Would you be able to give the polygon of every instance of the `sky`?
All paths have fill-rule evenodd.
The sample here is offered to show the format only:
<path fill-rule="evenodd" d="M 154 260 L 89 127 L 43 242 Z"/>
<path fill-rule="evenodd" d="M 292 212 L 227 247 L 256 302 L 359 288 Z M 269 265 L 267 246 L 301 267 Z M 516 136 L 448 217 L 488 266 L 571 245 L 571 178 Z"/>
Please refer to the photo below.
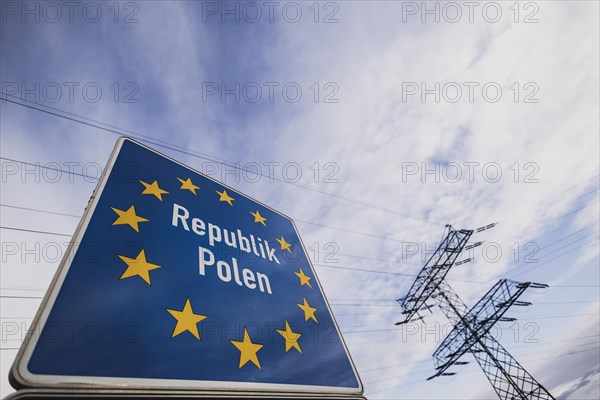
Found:
<path fill-rule="evenodd" d="M 591 399 L 600 398 L 599 152 L 600 78 L 599 3 L 591 1 L 475 2 L 324 1 L 232 2 L 169 1 L 73 2 L 1 1 L 0 37 L 0 131 L 2 183 L 0 207 L 2 253 L 0 314 L 2 325 L 0 396 L 12 393 L 7 376 L 19 345 L 55 273 L 61 257 L 119 135 L 128 135 L 294 218 L 363 382 L 367 398 L 456 399 L 496 399 L 494 391 L 472 356 L 463 357 L 469 364 L 451 369 L 458 374 L 426 381 L 434 372 L 432 354 L 448 332 L 449 324 L 438 307 L 421 322 L 395 327 L 403 312 L 395 300 L 406 294 L 414 278 L 443 235 L 446 223 L 458 229 L 474 229 L 497 221 L 496 227 L 473 235 L 471 242 L 484 241 L 470 256 L 471 262 L 452 268 L 446 280 L 468 305 L 474 305 L 500 278 L 548 284 L 549 288 L 528 290 L 521 299 L 533 306 L 512 308 L 506 315 L 518 320 L 496 324 L 491 334 L 557 399 Z"/>

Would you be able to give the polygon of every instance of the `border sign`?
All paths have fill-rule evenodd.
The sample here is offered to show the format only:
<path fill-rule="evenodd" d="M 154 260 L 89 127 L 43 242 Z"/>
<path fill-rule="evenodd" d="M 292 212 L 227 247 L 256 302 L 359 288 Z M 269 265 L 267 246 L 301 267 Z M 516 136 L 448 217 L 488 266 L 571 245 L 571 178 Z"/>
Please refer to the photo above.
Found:
<path fill-rule="evenodd" d="M 83 216 L 11 370 L 11 383 L 18 388 L 77 388 L 163 390 L 361 395 L 362 384 L 293 221 L 275 210 L 129 138 L 120 138 Z"/>

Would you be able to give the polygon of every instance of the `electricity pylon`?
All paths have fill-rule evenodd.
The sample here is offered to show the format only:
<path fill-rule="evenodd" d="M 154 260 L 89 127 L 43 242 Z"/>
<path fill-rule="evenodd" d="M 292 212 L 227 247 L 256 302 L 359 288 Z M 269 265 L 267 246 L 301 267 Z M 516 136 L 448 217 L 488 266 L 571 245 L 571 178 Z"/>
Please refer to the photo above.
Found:
<path fill-rule="evenodd" d="M 479 242 L 466 246 L 473 230 L 455 230 L 447 224 L 448 233 L 418 275 L 406 296 L 398 300 L 404 310 L 405 320 L 397 323 L 396 325 L 423 319 L 419 312 L 430 311 L 436 304 L 454 325 L 453 329 L 433 354 L 436 373 L 427 379 L 457 374 L 447 370 L 454 365 L 463 365 L 469 362 L 459 360 L 465 353 L 472 353 L 500 399 L 555 399 L 552 395 L 525 370 L 490 334 L 491 328 L 499 321 L 511 321 L 515 319 L 503 317 L 511 306 L 528 306 L 532 303 L 517 300 L 528 288 L 544 288 L 548 285 L 530 282 L 518 282 L 505 279 L 499 280 L 470 310 L 444 279 L 452 266 L 467 263 L 472 259 L 457 260 L 462 251 L 479 246 L 483 242 Z M 477 229 L 478 232 L 494 227 L 495 223 Z M 427 304 L 429 300 L 434 304 Z"/>

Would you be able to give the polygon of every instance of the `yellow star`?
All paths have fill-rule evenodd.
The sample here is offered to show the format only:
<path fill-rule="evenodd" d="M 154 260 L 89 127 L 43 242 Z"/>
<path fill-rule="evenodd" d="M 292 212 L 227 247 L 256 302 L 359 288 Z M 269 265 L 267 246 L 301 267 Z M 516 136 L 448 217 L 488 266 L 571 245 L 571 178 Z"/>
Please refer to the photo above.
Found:
<path fill-rule="evenodd" d="M 309 318 L 314 320 L 314 321 L 318 323 L 318 322 L 314 314 L 317 310 L 316 308 L 310 306 L 305 298 L 304 299 L 304 303 L 302 304 L 296 304 L 304 311 L 305 321 L 308 321 Z"/>
<path fill-rule="evenodd" d="M 150 220 L 144 218 L 137 215 L 133 204 L 130 208 L 125 211 L 120 210 L 116 208 L 112 207 L 110 208 L 119 216 L 111 225 L 124 225 L 126 224 L 130 226 L 139 234 L 139 229 L 138 222 L 146 222 Z"/>
<path fill-rule="evenodd" d="M 312 287 L 310 283 L 310 280 L 313 278 L 306 276 L 301 268 L 300 268 L 299 272 L 294 272 L 300 279 L 300 283 L 302 287 L 302 285 L 306 285 L 309 286 L 312 290 Z"/>
<path fill-rule="evenodd" d="M 135 276 L 139 276 L 147 283 L 151 286 L 150 276 L 149 271 L 161 268 L 162 266 L 154 264 L 147 262 L 144 249 L 142 249 L 135 259 L 120 255 L 119 254 L 119 258 L 127 264 L 127 268 L 121 276 L 120 278 L 121 280 L 127 278 Z"/>
<path fill-rule="evenodd" d="M 293 332 L 290 327 L 288 322 L 286 319 L 286 330 L 277 330 L 278 333 L 284 337 L 285 341 L 286 349 L 286 354 L 292 347 L 302 354 L 302 351 L 297 341 L 301 336 L 301 334 Z"/>
<path fill-rule="evenodd" d="M 282 235 L 281 238 L 282 239 L 276 238 L 276 240 L 280 245 L 282 251 L 285 250 L 286 250 L 291 253 L 291 244 L 286 242 Z"/>
<path fill-rule="evenodd" d="M 153 195 L 157 198 L 162 202 L 162 195 L 164 194 L 168 194 L 170 193 L 162 189 L 158 186 L 157 180 L 155 180 L 150 184 L 140 180 L 139 182 L 145 186 L 145 188 L 142 193 L 143 194 L 149 194 Z"/>
<path fill-rule="evenodd" d="M 235 199 L 229 196 L 225 189 L 223 189 L 223 192 L 216 191 L 220 196 L 219 202 L 226 202 L 231 206 L 233 206 L 232 200 L 233 202 Z"/>
<path fill-rule="evenodd" d="M 255 213 L 251 212 L 249 213 L 254 216 L 254 222 L 256 223 L 260 223 L 264 226 L 266 227 L 265 221 L 267 220 L 267 219 L 260 215 L 259 211 L 257 210 Z"/>
<path fill-rule="evenodd" d="M 258 359 L 257 353 L 263 346 L 262 344 L 252 343 L 246 328 L 245 327 L 243 341 L 237 341 L 231 340 L 230 342 L 240 351 L 240 355 L 239 368 L 240 369 L 249 361 L 255 364 L 258 368 L 262 370 L 260 363 Z"/>
<path fill-rule="evenodd" d="M 195 314 L 193 311 L 189 298 L 188 298 L 184 306 L 183 310 L 179 311 L 178 310 L 166 309 L 177 321 L 177 323 L 172 334 L 172 338 L 186 331 L 188 331 L 195 337 L 200 341 L 200 336 L 198 331 L 197 324 L 201 321 L 207 318 L 207 316 L 199 314 Z"/>
<path fill-rule="evenodd" d="M 196 190 L 201 188 L 192 183 L 191 178 L 186 179 L 188 180 L 182 180 L 184 179 L 177 178 L 181 183 L 181 185 L 180 189 L 182 190 L 186 189 L 191 191 L 195 196 L 196 194 Z"/>

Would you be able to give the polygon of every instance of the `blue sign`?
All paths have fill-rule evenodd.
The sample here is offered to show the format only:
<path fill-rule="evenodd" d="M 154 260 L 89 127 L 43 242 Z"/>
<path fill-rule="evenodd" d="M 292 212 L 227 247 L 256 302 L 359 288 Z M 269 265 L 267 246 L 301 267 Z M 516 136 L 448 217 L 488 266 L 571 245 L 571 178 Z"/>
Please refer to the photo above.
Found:
<path fill-rule="evenodd" d="M 33 330 L 22 347 L 12 371 L 13 379 L 23 386 L 82 386 L 224 390 L 290 391 L 332 393 L 362 393 L 362 386 L 294 224 L 289 218 L 250 198 L 130 139 L 123 138 L 118 141 L 108 165 L 74 237 L 69 254 L 63 261 L 36 318 Z"/>

